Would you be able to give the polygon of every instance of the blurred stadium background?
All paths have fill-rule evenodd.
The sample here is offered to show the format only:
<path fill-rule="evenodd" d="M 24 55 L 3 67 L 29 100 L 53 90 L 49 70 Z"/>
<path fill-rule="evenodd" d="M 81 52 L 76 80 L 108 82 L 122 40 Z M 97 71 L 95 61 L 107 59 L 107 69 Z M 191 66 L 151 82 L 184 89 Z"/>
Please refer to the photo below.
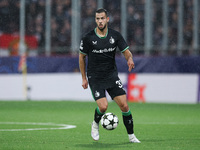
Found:
<path fill-rule="evenodd" d="M 110 19 L 110 27 L 120 31 L 130 46 L 133 53 L 137 55 L 199 55 L 199 22 L 200 18 L 199 5 L 199 0 L 145 0 L 96 0 L 48 0 L 25 0 L 25 32 L 27 36 L 33 36 L 35 39 L 34 44 L 28 45 L 29 50 L 34 50 L 39 55 L 49 54 L 52 55 L 64 55 L 78 52 L 80 37 L 85 33 L 95 27 L 94 16 L 95 10 L 100 7 L 104 7 L 108 10 Z M 8 34 L 11 36 L 16 36 L 20 31 L 20 0 L 0 0 L 0 31 L 1 35 Z M 5 43 L 1 42 L 1 46 L 2 56 L 4 53 L 3 49 L 8 49 L 8 47 L 4 47 Z M 11 43 L 9 40 L 7 45 L 14 47 L 15 42 Z M 46 36 L 50 34 L 50 38 Z"/>
<path fill-rule="evenodd" d="M 130 46 L 130 49 L 134 56 L 136 67 L 131 74 L 128 73 L 126 63 L 123 57 L 118 53 L 116 62 L 122 79 L 128 94 L 128 98 L 132 101 L 153 102 L 198 103 L 200 100 L 200 85 L 199 81 L 200 65 L 199 27 L 200 15 L 200 2 L 197 0 L 0 0 L 0 78 L 2 91 L 0 95 L 0 99 L 5 100 L 19 100 L 24 99 L 53 100 L 86 100 L 91 99 L 90 92 L 86 92 L 81 89 L 81 80 L 78 67 L 78 57 L 80 40 L 83 35 L 95 27 L 94 13 L 97 8 L 103 7 L 108 10 L 110 19 L 109 27 L 113 28 L 120 31 Z M 27 69 L 25 72 L 21 67 L 22 63 L 26 63 Z M 24 52 L 27 52 L 27 57 L 22 57 Z M 23 71 L 24 77 L 20 76 Z"/>

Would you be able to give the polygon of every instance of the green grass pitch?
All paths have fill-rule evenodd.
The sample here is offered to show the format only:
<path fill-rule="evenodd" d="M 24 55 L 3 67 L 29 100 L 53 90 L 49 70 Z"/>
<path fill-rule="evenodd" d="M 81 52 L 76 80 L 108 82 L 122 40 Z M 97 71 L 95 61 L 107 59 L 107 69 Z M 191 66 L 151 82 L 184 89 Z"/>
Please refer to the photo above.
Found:
<path fill-rule="evenodd" d="M 200 104 L 173 104 L 129 103 L 130 108 L 133 115 L 135 127 L 134 127 L 136 136 L 142 143 L 129 143 L 125 128 L 122 119 L 121 112 L 116 103 L 110 102 L 107 112 L 112 112 L 118 116 L 119 120 L 119 125 L 114 131 L 108 131 L 100 127 L 100 140 L 97 142 L 92 140 L 90 133 L 92 119 L 93 121 L 94 110 L 97 106 L 95 102 L 51 101 L 46 102 L 42 101 L 29 101 L 23 102 L 17 101 L 0 101 L 0 150 L 83 150 L 104 149 L 108 150 L 113 149 L 131 150 L 129 149 L 142 150 L 199 150 L 200 146 Z M 59 127 L 55 124 L 62 124 L 75 125 L 77 128 L 67 129 L 50 129 Z M 46 128 L 46 130 L 16 131 L 11 131 L 14 129 L 34 129 L 37 128 Z M 42 125 L 38 124 L 27 124 L 30 123 L 55 123 L 50 125 L 46 124 Z"/>

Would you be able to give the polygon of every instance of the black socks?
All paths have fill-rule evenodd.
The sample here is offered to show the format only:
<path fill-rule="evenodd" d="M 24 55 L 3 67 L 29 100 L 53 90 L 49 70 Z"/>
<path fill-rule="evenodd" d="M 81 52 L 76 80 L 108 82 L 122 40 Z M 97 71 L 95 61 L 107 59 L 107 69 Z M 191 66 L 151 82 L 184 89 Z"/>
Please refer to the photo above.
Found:
<path fill-rule="evenodd" d="M 98 123 L 100 122 L 101 118 L 104 114 L 105 113 L 101 113 L 98 107 L 95 109 L 94 120 L 97 124 Z"/>
<path fill-rule="evenodd" d="M 130 110 L 127 112 L 122 112 L 123 120 L 123 122 L 126 128 L 128 134 L 133 134 L 134 133 L 133 126 L 133 120 Z"/>

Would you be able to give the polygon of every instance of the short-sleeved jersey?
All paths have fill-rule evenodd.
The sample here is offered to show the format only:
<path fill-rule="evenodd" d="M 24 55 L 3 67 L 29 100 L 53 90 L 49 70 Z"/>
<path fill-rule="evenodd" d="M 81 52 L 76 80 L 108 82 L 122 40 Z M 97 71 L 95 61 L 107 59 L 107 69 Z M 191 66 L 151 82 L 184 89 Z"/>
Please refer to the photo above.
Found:
<path fill-rule="evenodd" d="M 127 44 L 124 39 L 120 33 L 110 28 L 108 28 L 107 33 L 105 37 L 99 37 L 96 32 L 96 27 L 95 29 L 91 31 L 84 36 L 81 41 L 80 48 L 80 53 L 84 54 L 88 56 L 87 75 L 88 77 L 92 77 L 96 79 L 107 79 L 117 73 L 117 69 L 115 59 L 115 55 L 117 47 L 118 47 L 121 52 L 123 52 L 129 48 Z"/>

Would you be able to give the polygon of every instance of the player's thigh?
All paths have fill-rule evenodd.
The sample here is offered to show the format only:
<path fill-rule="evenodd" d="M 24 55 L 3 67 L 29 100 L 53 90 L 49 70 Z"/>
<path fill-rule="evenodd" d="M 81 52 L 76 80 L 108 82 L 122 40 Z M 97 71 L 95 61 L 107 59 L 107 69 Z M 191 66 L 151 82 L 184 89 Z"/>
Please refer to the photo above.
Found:
<path fill-rule="evenodd" d="M 105 112 L 106 112 L 108 106 L 108 102 L 106 98 L 107 97 L 102 97 L 104 98 L 101 98 L 97 100 L 96 101 L 97 104 L 100 110 L 100 112 L 104 113 Z"/>
<path fill-rule="evenodd" d="M 127 101 L 126 95 L 124 95 L 126 94 L 114 97 L 114 100 L 120 108 L 122 112 L 128 112 L 129 111 L 129 107 Z"/>

